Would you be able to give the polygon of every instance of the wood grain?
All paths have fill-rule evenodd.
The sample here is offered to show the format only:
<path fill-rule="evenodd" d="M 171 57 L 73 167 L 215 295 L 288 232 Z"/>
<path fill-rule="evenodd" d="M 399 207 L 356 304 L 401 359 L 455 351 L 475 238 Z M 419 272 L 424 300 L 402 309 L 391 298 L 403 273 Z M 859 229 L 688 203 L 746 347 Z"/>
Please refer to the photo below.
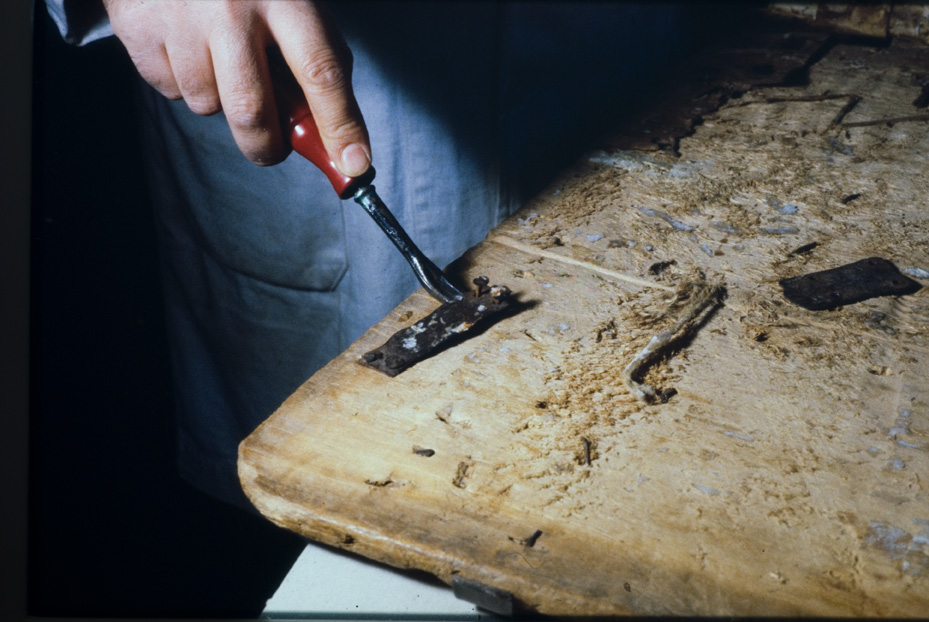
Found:
<path fill-rule="evenodd" d="M 456 575 L 510 592 L 524 607 L 547 614 L 925 616 L 929 601 L 929 287 L 909 296 L 876 298 L 830 311 L 806 311 L 783 299 L 778 280 L 876 255 L 910 271 L 929 270 L 929 124 L 924 120 L 886 122 L 914 116 L 921 68 L 929 62 L 926 47 L 901 41 L 888 48 L 839 45 L 811 67 L 808 86 L 756 86 L 703 115 L 701 124 L 677 144 L 679 156 L 653 149 L 612 149 L 591 153 L 468 253 L 455 268 L 511 287 L 528 308 L 392 379 L 356 363 L 360 356 L 435 308 L 436 303 L 419 291 L 298 390 L 240 448 L 240 477 L 247 495 L 267 518 L 298 533 L 397 566 L 423 569 L 450 583 Z M 676 392 L 667 403 L 644 404 L 627 391 L 621 372 L 657 332 L 675 324 L 674 291 L 695 278 L 725 285 L 728 296 L 706 322 L 647 370 L 644 381 Z M 815 241 L 812 251 L 790 253 Z"/>

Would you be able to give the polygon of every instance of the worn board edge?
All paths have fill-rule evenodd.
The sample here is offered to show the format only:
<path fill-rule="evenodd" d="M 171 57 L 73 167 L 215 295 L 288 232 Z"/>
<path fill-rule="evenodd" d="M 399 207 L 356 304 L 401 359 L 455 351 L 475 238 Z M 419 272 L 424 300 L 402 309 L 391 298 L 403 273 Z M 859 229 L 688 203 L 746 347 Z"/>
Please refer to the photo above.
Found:
<path fill-rule="evenodd" d="M 244 490 L 259 510 L 279 525 L 314 540 L 345 549 L 399 568 L 414 568 L 428 572 L 449 584 L 458 576 L 513 593 L 526 608 L 556 615 L 620 615 L 643 612 L 643 604 L 660 592 L 659 585 L 674 585 L 682 580 L 674 566 L 657 569 L 643 556 L 628 552 L 628 557 L 614 560 L 615 566 L 628 568 L 628 573 L 618 573 L 619 577 L 628 578 L 635 597 L 626 604 L 619 600 L 606 598 L 598 602 L 579 592 L 572 594 L 559 576 L 546 581 L 519 570 L 519 566 L 491 564 L 483 568 L 471 565 L 469 559 L 494 559 L 493 547 L 466 554 L 456 554 L 451 546 L 412 534 L 404 525 L 385 525 L 346 516 L 338 504 L 331 506 L 321 497 L 306 501 L 312 492 L 292 490 L 283 492 L 273 478 L 273 468 L 265 472 L 254 466 L 259 463 L 269 468 L 269 456 L 258 456 L 263 432 L 259 430 L 240 450 L 240 471 Z M 725 610 L 735 615 L 859 615 L 863 612 L 834 593 L 831 600 L 799 585 L 792 594 L 760 595 L 751 582 L 735 580 L 717 583 L 718 592 L 727 594 Z M 488 541 L 499 542 L 540 529 L 550 537 L 559 531 L 558 525 L 541 517 L 506 515 L 489 517 L 484 513 L 467 511 L 467 493 L 462 493 L 462 510 L 455 522 L 470 523 L 472 531 L 484 533 Z M 399 319 L 414 309 L 424 314 L 436 304 L 420 291 L 393 313 L 390 321 L 358 340 L 343 356 L 343 360 L 351 360 L 402 323 Z M 682 584 L 678 594 L 687 607 L 678 603 L 650 612 L 658 615 L 685 614 L 719 615 L 719 605 L 703 601 Z M 336 361 L 318 374 L 281 408 L 299 408 L 302 398 L 299 394 L 335 381 L 340 372 Z M 339 497 L 347 498 L 367 493 L 363 486 L 328 490 Z M 489 241 L 474 250 L 478 254 L 516 251 Z M 389 515 L 397 507 L 389 504 L 383 506 L 373 505 L 370 511 Z M 418 511 L 426 525 L 436 517 L 426 508 Z M 578 550 L 592 545 L 592 556 L 598 545 L 578 542 Z M 535 553 L 544 551 L 544 537 Z M 554 591 L 558 593 L 557 602 L 551 602 Z M 576 566 L 573 572 L 582 573 L 584 569 Z M 313 510 L 306 508 L 302 503 L 311 503 Z M 302 499 L 300 504 L 289 501 L 296 498 Z M 269 420 L 262 427 L 273 427 Z"/>

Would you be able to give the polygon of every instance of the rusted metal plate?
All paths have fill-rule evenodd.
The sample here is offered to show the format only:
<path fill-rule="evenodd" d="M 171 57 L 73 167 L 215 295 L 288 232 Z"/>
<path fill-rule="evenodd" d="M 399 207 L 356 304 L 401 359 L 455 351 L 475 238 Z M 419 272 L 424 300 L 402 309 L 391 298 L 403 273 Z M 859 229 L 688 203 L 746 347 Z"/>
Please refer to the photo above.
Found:
<path fill-rule="evenodd" d="M 902 274 L 891 261 L 878 257 L 872 257 L 831 269 L 789 278 L 780 281 L 785 297 L 793 303 L 810 310 L 827 310 L 881 296 L 913 294 L 921 289 L 920 284 Z"/>
<path fill-rule="evenodd" d="M 474 280 L 477 287 L 473 294 L 443 305 L 425 318 L 396 333 L 383 345 L 364 354 L 361 358 L 360 363 L 393 377 L 418 362 L 435 354 L 467 337 L 467 333 L 478 324 L 487 325 L 491 318 L 512 307 L 513 298 L 510 290 L 504 286 L 488 286 L 486 277 L 480 277 Z"/>

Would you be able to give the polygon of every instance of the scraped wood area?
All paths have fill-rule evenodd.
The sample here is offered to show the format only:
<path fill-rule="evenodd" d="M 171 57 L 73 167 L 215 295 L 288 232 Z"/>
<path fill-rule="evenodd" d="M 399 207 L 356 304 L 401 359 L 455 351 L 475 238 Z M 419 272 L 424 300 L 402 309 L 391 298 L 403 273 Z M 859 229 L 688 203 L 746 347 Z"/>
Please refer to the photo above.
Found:
<path fill-rule="evenodd" d="M 456 576 L 510 593 L 523 608 L 548 614 L 926 616 L 929 597 L 929 286 L 910 296 L 874 299 L 830 311 L 806 311 L 783 299 L 778 280 L 874 256 L 884 257 L 926 286 L 929 279 L 929 116 L 920 97 L 929 78 L 929 50 L 924 44 L 896 39 L 889 45 L 801 32 L 754 38 L 702 60 L 709 69 L 667 95 L 664 106 L 591 153 L 468 253 L 456 267 L 468 281 L 479 274 L 511 288 L 528 308 L 392 379 L 356 363 L 360 356 L 434 309 L 437 303 L 418 292 L 301 388 L 240 446 L 240 477 L 247 495 L 267 518 L 296 533 L 400 567 L 420 568 L 451 584 Z M 655 388 L 655 399 L 637 398 L 623 372 L 655 335 L 681 324 L 684 305 L 676 297 L 686 283 L 725 286 L 726 296 L 641 368 L 635 381 Z"/>

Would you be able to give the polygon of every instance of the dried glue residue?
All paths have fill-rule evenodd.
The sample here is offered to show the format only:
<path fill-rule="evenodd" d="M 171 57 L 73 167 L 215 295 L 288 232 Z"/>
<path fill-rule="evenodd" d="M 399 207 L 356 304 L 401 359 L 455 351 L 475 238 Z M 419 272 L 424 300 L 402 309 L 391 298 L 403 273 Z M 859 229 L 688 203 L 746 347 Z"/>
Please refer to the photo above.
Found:
<path fill-rule="evenodd" d="M 881 521 L 871 521 L 869 525 L 869 532 L 865 542 L 884 551 L 893 559 L 899 559 L 905 555 L 907 549 L 907 545 L 911 537 L 905 530 L 891 526 Z"/>
<path fill-rule="evenodd" d="M 721 490 L 708 486 L 697 484 L 693 484 L 694 488 L 703 493 L 711 496 L 715 496 L 719 495 L 723 493 Z"/>
<path fill-rule="evenodd" d="M 682 222 L 674 218 L 667 213 L 666 212 L 649 208 L 641 207 L 640 212 L 648 216 L 660 218 L 669 224 L 675 229 L 683 231 L 693 231 L 696 227 Z"/>
<path fill-rule="evenodd" d="M 869 523 L 869 528 L 865 543 L 870 546 L 884 552 L 893 560 L 899 562 L 899 568 L 903 573 L 914 576 L 929 575 L 929 519 L 913 519 L 912 524 L 917 528 L 915 536 L 906 530 L 881 521 L 874 520 Z"/>

